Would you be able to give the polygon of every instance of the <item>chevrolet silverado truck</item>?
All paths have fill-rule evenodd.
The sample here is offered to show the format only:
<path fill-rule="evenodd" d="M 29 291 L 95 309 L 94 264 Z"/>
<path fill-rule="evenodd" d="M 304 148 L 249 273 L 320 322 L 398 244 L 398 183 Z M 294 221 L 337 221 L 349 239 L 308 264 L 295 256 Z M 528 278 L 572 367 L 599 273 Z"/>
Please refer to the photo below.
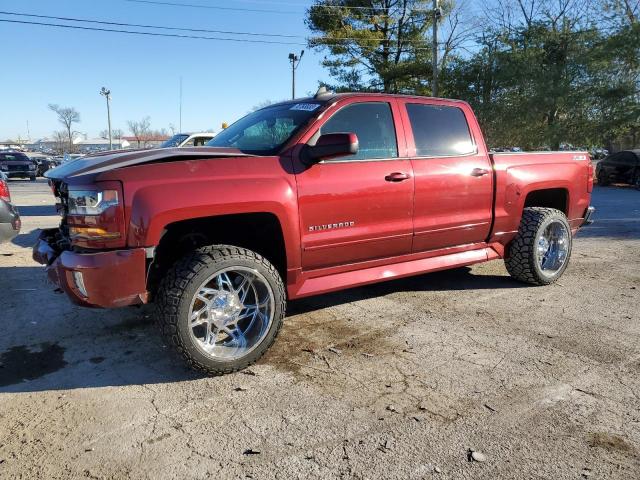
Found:
<path fill-rule="evenodd" d="M 34 249 L 34 259 L 47 267 L 48 277 L 76 303 L 88 307 L 119 307 L 154 302 L 159 330 L 193 368 L 211 374 L 229 373 L 251 365 L 271 346 L 283 322 L 287 300 L 502 258 L 511 277 L 533 285 L 547 285 L 558 279 L 568 266 L 574 233 L 591 218 L 592 165 L 587 152 L 558 152 L 490 154 L 471 107 L 462 101 L 409 96 L 320 92 L 313 97 L 272 105 L 249 114 L 218 134 L 206 147 L 163 149 L 98 154 L 76 160 L 47 172 L 62 218 L 60 227 L 43 231 Z"/>

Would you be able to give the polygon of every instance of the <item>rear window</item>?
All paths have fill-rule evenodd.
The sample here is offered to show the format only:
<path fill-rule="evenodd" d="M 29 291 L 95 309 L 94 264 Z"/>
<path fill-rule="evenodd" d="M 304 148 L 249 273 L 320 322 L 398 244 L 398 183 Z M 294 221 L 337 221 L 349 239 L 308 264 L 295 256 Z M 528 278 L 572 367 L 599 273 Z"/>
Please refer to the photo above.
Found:
<path fill-rule="evenodd" d="M 474 153 L 476 149 L 471 137 L 470 131 L 464 113 L 460 108 L 445 106 L 418 104 L 407 104 L 406 106 L 410 121 L 415 143 L 417 156 L 454 156 Z"/>
<path fill-rule="evenodd" d="M 615 159 L 617 160 L 624 165 L 633 166 L 637 164 L 638 164 L 638 157 L 632 152 L 622 152 L 619 154 L 620 158 Z"/>

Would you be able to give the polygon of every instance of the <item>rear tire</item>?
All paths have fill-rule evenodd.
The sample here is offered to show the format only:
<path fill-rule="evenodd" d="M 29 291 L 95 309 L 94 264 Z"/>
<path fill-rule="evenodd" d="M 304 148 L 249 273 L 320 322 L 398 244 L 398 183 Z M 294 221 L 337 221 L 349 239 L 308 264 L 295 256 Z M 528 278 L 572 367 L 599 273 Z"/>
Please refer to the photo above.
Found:
<path fill-rule="evenodd" d="M 210 375 L 223 375 L 243 369 L 256 362 L 273 343 L 282 325 L 286 307 L 285 287 L 277 270 L 265 258 L 254 252 L 243 248 L 225 245 L 215 245 L 199 248 L 176 263 L 168 272 L 160 284 L 156 300 L 157 319 L 165 341 L 173 346 L 191 368 Z"/>
<path fill-rule="evenodd" d="M 505 264 L 510 275 L 519 281 L 535 285 L 547 285 L 556 281 L 564 272 L 569 262 L 572 246 L 572 238 L 570 226 L 565 215 L 557 209 L 537 207 L 530 207 L 524 209 L 518 233 L 508 248 Z"/>

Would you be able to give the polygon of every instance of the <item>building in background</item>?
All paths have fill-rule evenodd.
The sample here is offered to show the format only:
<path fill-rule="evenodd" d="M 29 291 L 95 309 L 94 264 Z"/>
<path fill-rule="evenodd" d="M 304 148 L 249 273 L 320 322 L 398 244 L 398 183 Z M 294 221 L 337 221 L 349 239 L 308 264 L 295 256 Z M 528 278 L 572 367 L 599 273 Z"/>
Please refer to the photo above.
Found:
<path fill-rule="evenodd" d="M 0 142 L 0 150 L 8 150 L 6 149 L 15 150 L 24 150 L 26 145 L 31 141 L 27 139 L 16 139 L 18 140 L 7 139 L 7 140 Z"/>
<path fill-rule="evenodd" d="M 170 138 L 168 135 L 144 135 L 139 137 L 131 136 L 125 136 L 120 139 L 129 143 L 129 147 L 124 148 L 152 148 L 160 146 L 164 142 Z"/>
<path fill-rule="evenodd" d="M 91 139 L 86 139 L 75 141 L 74 142 L 79 153 L 89 153 L 105 151 L 109 151 L 109 140 L 102 138 L 95 138 Z M 132 145 L 124 137 L 112 139 L 112 149 L 115 150 L 130 148 Z"/>

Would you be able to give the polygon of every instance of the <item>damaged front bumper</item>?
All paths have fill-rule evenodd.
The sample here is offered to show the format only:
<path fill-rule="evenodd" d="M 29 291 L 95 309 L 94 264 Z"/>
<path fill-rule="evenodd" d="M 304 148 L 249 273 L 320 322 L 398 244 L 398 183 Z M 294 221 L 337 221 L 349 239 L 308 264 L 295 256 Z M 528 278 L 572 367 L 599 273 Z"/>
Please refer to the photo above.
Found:
<path fill-rule="evenodd" d="M 45 265 L 49 280 L 67 294 L 74 303 L 88 307 L 112 308 L 147 303 L 148 297 L 146 286 L 146 254 L 144 248 L 139 248 L 92 253 L 78 253 L 68 250 L 59 250 L 56 246 L 57 229 L 47 229 L 42 232 L 33 250 L 33 257 L 36 262 Z"/>

